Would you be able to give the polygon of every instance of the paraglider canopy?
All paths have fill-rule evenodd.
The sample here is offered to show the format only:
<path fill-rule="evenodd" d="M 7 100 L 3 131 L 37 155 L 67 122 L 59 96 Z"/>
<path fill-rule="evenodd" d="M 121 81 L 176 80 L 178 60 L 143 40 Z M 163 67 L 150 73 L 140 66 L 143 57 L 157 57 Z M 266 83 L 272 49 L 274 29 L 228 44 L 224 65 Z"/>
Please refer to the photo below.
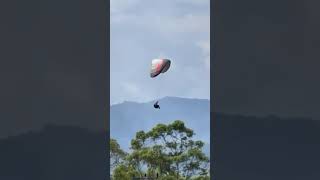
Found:
<path fill-rule="evenodd" d="M 153 59 L 152 61 L 152 65 L 150 74 L 151 78 L 153 78 L 157 76 L 161 73 L 164 73 L 169 69 L 171 62 L 169 59 Z"/>

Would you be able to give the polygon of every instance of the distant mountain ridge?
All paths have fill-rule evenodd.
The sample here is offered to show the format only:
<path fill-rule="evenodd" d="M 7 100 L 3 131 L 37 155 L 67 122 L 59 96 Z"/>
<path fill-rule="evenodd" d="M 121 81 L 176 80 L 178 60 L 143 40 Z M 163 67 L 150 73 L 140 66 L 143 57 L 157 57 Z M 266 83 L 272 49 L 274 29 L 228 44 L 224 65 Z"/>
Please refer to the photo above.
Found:
<path fill-rule="evenodd" d="M 122 103 L 112 105 L 110 109 L 110 131 L 111 137 L 117 139 L 122 147 L 126 150 L 128 150 L 132 138 L 135 137 L 135 133 L 140 130 L 148 131 L 157 124 L 161 123 L 166 124 L 173 122 L 175 120 L 181 120 L 185 122 L 186 126 L 194 130 L 196 136 L 194 137 L 207 143 L 206 148 L 209 155 L 210 131 L 210 101 L 207 99 L 196 99 L 176 97 L 168 97 L 170 96 L 158 99 L 161 109 L 156 109 L 152 106 L 156 100 L 143 103 L 139 103 L 130 101 L 125 101 Z"/>

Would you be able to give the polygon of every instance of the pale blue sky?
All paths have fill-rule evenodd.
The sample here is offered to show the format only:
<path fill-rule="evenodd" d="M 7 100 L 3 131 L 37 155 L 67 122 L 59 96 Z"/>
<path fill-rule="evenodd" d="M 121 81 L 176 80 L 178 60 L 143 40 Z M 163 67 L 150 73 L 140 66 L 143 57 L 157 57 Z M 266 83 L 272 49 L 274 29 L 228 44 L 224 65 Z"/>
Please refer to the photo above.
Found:
<path fill-rule="evenodd" d="M 172 96 L 209 99 L 210 95 L 210 6 L 209 0 L 163 0 L 159 1 L 147 0 L 111 0 L 111 11 L 110 58 L 111 62 L 110 75 L 110 98 L 111 104 L 119 103 L 123 101 L 131 101 L 144 102 L 160 98 L 166 96 Z M 160 75 L 154 79 L 150 78 L 149 74 L 152 58 L 168 58 L 172 60 L 171 67 L 167 73 Z"/>

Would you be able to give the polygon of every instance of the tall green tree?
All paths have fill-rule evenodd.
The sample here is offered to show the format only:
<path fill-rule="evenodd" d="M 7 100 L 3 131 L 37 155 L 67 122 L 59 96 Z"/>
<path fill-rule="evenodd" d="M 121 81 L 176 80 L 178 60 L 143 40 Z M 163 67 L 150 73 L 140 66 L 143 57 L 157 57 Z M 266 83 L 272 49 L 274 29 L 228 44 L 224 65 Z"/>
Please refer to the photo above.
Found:
<path fill-rule="evenodd" d="M 127 153 L 123 151 L 120 147 L 120 146 L 116 140 L 111 138 L 109 144 L 110 142 L 110 169 L 112 169 L 124 162 L 125 159 L 127 155 Z"/>
<path fill-rule="evenodd" d="M 112 179 L 113 180 L 132 180 L 132 177 L 136 177 L 140 176 L 139 172 L 133 167 L 127 164 L 121 164 L 116 167 L 115 168 L 113 172 Z"/>
<path fill-rule="evenodd" d="M 167 125 L 161 124 L 156 125 L 153 129 L 148 132 L 140 131 L 136 133 L 136 137 L 131 142 L 131 148 L 133 152 L 129 154 L 127 160 L 131 162 L 137 169 L 141 169 L 141 167 L 146 166 L 148 175 L 155 177 L 157 173 L 164 177 L 173 177 L 176 179 L 189 179 L 196 176 L 200 178 L 208 176 L 209 166 L 208 168 L 209 159 L 202 151 L 204 144 L 202 141 L 197 141 L 193 140 L 194 133 L 192 129 L 186 127 L 182 121 L 177 120 L 172 123 Z"/>

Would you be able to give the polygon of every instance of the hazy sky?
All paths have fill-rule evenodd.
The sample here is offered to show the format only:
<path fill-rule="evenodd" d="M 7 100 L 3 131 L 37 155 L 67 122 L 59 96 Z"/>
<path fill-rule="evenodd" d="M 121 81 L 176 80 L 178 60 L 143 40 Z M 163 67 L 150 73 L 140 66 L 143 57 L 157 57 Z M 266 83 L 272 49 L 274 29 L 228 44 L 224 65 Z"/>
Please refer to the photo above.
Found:
<path fill-rule="evenodd" d="M 119 103 L 125 100 L 143 102 L 167 96 L 173 96 L 199 98 L 204 98 L 209 99 L 210 95 L 210 13 L 209 0 L 164 0 L 160 1 L 140 0 L 111 0 L 110 53 L 110 61 L 111 66 L 110 71 L 110 104 Z M 167 73 L 159 75 L 157 78 L 153 79 L 149 76 L 151 65 L 151 59 L 160 57 L 172 59 L 171 67 Z"/>

